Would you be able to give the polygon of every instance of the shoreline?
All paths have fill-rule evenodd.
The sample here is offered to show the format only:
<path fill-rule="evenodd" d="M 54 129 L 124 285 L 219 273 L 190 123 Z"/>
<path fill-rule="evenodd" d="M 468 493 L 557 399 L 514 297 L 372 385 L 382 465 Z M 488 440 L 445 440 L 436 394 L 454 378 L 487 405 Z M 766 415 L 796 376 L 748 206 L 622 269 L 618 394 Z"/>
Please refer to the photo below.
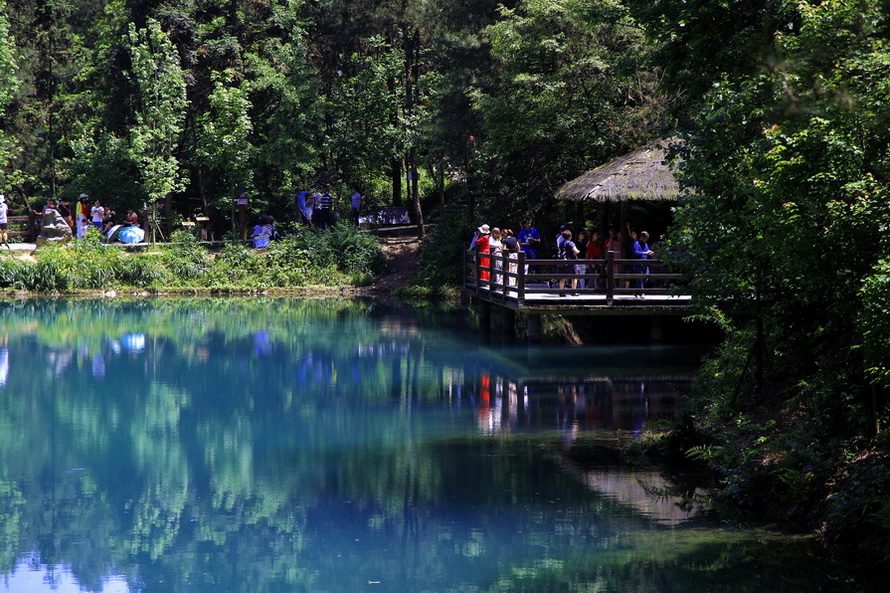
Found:
<path fill-rule="evenodd" d="M 335 286 L 327 285 L 317 285 L 282 287 L 186 287 L 168 286 L 153 288 L 145 288 L 122 286 L 97 289 L 80 289 L 69 291 L 36 292 L 18 289 L 0 289 L 0 294 L 4 298 L 24 299 L 29 298 L 113 298 L 130 297 L 135 298 L 205 296 L 252 296 L 322 298 L 338 297 L 347 298 L 373 298 L 386 301 L 396 298 L 392 295 L 397 288 L 409 286 L 411 277 L 418 265 L 419 240 L 415 238 L 382 239 L 380 247 L 390 264 L 390 271 L 364 286 L 346 285 Z M 9 252 L 15 259 L 32 260 L 36 245 L 32 243 L 12 243 Z M 0 246 L 0 258 L 4 252 Z"/>

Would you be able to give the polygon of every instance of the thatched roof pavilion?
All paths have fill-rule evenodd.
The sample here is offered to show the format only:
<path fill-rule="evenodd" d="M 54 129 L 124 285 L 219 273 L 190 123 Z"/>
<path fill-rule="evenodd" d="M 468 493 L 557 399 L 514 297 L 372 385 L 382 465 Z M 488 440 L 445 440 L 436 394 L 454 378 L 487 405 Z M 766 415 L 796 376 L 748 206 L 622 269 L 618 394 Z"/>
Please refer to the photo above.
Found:
<path fill-rule="evenodd" d="M 600 166 L 564 184 L 555 193 L 557 199 L 601 202 L 619 202 L 635 200 L 678 200 L 679 187 L 666 156 L 666 149 L 678 140 L 669 139 L 655 142 L 637 149 L 628 154 Z"/>

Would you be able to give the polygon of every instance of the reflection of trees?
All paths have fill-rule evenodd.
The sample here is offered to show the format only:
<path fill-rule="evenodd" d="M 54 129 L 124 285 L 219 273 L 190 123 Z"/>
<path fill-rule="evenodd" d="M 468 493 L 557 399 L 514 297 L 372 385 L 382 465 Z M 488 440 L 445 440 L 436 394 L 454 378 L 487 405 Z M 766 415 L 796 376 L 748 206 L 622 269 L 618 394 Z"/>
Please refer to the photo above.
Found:
<path fill-rule="evenodd" d="M 451 588 L 454 571 L 491 583 L 516 559 L 568 556 L 571 549 L 610 548 L 621 542 L 627 526 L 645 526 L 645 520 L 617 509 L 614 502 L 592 495 L 579 481 L 556 468 L 533 444 L 475 438 L 473 410 L 461 414 L 465 387 L 471 392 L 482 369 L 491 372 L 489 403 L 500 397 L 506 423 L 517 421 L 524 394 L 485 360 L 464 361 L 465 346 L 440 333 L 426 334 L 409 322 L 388 321 L 381 332 L 375 307 L 367 302 L 272 299 L 207 300 L 154 302 L 34 301 L 0 304 L 11 364 L 6 385 L 0 389 L 0 461 L 6 477 L 0 481 L 0 566 L 7 570 L 34 550 L 44 563 L 69 565 L 83 587 L 98 590 L 105 575 L 125 572 L 134 589 L 268 591 L 299 588 L 347 591 L 382 575 L 400 590 Z"/>

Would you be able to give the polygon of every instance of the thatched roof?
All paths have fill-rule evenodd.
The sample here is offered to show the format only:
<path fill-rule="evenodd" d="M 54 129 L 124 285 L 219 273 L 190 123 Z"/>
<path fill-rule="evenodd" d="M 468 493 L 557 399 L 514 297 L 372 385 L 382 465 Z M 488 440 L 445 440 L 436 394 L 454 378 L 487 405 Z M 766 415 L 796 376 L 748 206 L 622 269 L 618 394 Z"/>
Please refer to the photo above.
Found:
<path fill-rule="evenodd" d="M 598 167 L 562 185 L 555 194 L 558 199 L 573 200 L 588 200 L 600 202 L 634 200 L 678 200 L 679 186 L 666 158 L 666 148 L 677 140 L 661 140 L 637 149 L 630 153 Z"/>

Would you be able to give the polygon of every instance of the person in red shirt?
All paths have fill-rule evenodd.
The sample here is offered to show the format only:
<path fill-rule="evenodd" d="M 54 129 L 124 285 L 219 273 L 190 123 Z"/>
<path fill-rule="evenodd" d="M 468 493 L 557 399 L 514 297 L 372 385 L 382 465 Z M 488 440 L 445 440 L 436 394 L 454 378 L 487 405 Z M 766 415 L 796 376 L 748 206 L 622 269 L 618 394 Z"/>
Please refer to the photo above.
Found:
<path fill-rule="evenodd" d="M 479 264 L 481 268 L 479 275 L 480 284 L 484 284 L 487 286 L 490 279 L 490 268 L 491 260 L 489 256 L 490 250 L 489 242 L 490 240 L 490 228 L 488 224 L 484 224 L 477 229 L 474 242 L 478 248 L 479 260 Z"/>
<path fill-rule="evenodd" d="M 604 258 L 604 251 L 603 246 L 600 241 L 599 231 L 592 231 L 590 240 L 588 241 L 586 251 L 586 259 L 600 260 Z M 590 264 L 589 272 L 596 276 L 589 280 L 588 286 L 595 289 L 599 288 L 599 277 L 603 271 L 603 265 L 600 263 Z"/>

